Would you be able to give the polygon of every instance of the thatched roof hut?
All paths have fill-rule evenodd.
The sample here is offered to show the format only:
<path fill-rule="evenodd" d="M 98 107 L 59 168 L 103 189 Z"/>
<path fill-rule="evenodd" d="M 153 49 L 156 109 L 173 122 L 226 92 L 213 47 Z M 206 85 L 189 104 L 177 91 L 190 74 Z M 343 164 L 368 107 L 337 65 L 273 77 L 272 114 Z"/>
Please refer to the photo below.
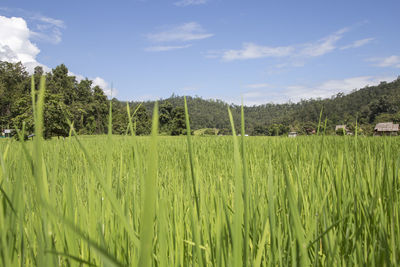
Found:
<path fill-rule="evenodd" d="M 387 122 L 383 123 L 378 123 L 375 127 L 374 129 L 375 135 L 381 135 L 385 134 L 390 135 L 397 135 L 397 133 L 399 130 L 399 124 L 393 124 L 393 122 Z"/>
<path fill-rule="evenodd" d="M 347 133 L 348 130 L 346 126 L 347 125 L 336 125 L 335 130 L 336 131 L 341 130 L 339 129 L 344 129 Z"/>
<path fill-rule="evenodd" d="M 340 134 L 343 130 L 343 134 L 344 133 L 348 135 L 351 135 L 352 134 L 350 130 L 348 129 L 346 125 L 336 125 L 335 130 L 335 131 L 337 134 L 339 130 Z"/>

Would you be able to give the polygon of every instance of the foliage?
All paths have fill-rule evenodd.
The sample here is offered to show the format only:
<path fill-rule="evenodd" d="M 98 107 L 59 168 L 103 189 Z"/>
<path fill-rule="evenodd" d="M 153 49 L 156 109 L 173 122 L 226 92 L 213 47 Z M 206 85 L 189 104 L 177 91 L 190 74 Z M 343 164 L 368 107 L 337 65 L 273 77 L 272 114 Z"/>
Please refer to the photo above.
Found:
<path fill-rule="evenodd" d="M 341 93 L 326 99 L 316 99 L 302 100 L 296 103 L 275 104 L 269 103 L 256 106 L 244 106 L 244 112 L 246 116 L 246 132 L 252 135 L 286 135 L 289 130 L 294 130 L 303 135 L 312 134 L 312 132 L 317 130 L 320 112 L 323 106 L 323 122 L 327 117 L 326 133 L 335 134 L 335 126 L 340 124 L 355 125 L 356 120 L 367 129 L 371 129 L 378 122 L 382 120 L 392 121 L 396 122 L 400 120 L 400 77 L 396 80 L 389 83 L 383 82 L 376 86 L 369 86 L 345 95 Z M 210 99 L 206 100 L 199 97 L 187 97 L 189 113 L 191 120 L 192 128 L 195 130 L 207 128 L 217 128 L 228 134 L 230 131 L 230 125 L 227 114 L 227 106 L 231 109 L 235 125 L 239 125 L 240 119 L 240 106 L 233 104 L 229 105 L 223 101 Z M 183 106 L 183 97 L 172 95 L 171 97 L 160 101 L 160 108 L 167 102 L 170 109 L 177 106 Z M 148 101 L 143 103 L 150 111 L 153 107 L 154 101 Z M 372 135 L 373 131 L 368 130 L 364 133 Z"/>
<path fill-rule="evenodd" d="M 110 140 L 102 136 L 89 136 L 61 140 L 53 139 L 41 143 L 42 155 L 35 163 L 43 162 L 43 170 L 37 176 L 46 180 L 47 190 L 37 186 L 33 173 L 31 153 L 36 154 L 31 141 L 23 142 L 0 140 L 0 148 L 2 161 L 0 203 L 0 266 L 89 266 L 139 266 L 140 251 L 146 254 L 151 266 L 233 266 L 233 259 L 239 259 L 247 266 L 286 266 L 301 265 L 336 266 L 396 266 L 400 259 L 398 222 L 400 214 L 399 137 L 363 138 L 328 136 L 298 137 L 294 140 L 287 138 L 245 137 L 245 153 L 235 160 L 232 137 L 192 137 L 194 169 L 199 210 L 197 218 L 185 137 L 158 137 L 157 153 L 149 155 L 150 137 L 113 136 Z M 146 209 L 143 185 L 148 178 L 149 169 L 153 169 L 152 181 L 153 191 L 148 218 L 149 248 L 141 250 L 142 214 Z M 235 173 L 235 166 L 242 163 L 242 156 L 248 167 L 247 180 L 247 199 L 238 218 L 236 204 L 243 194 L 236 194 L 237 184 L 244 176 Z M 245 230 L 244 210 L 248 212 L 248 233 Z M 48 201 L 40 200 L 39 195 L 44 196 L 43 189 L 48 191 Z M 241 240 L 242 250 L 234 254 L 236 244 Z M 158 156 L 158 168 L 151 165 Z M 236 221 L 241 221 L 241 227 L 236 231 Z M 306 252 L 300 252 L 301 245 Z"/>
<path fill-rule="evenodd" d="M 53 136 L 67 136 L 69 132 L 69 127 L 67 120 L 74 122 L 74 126 L 77 132 L 81 134 L 100 134 L 105 132 L 106 119 L 108 111 L 107 106 L 107 98 L 100 87 L 92 85 L 92 81 L 85 79 L 77 81 L 75 77 L 68 74 L 68 69 L 62 64 L 46 74 L 46 79 L 47 89 L 45 95 L 44 118 L 44 127 L 45 125 L 44 137 L 49 138 Z M 1 128 L 13 128 L 21 129 L 24 122 L 26 133 L 33 133 L 33 120 L 30 82 L 31 78 L 20 63 L 16 63 L 0 62 L 0 109 L 1 113 L 0 120 Z M 42 67 L 36 67 L 34 71 L 34 84 L 37 89 L 39 84 L 39 79 L 44 73 Z"/>

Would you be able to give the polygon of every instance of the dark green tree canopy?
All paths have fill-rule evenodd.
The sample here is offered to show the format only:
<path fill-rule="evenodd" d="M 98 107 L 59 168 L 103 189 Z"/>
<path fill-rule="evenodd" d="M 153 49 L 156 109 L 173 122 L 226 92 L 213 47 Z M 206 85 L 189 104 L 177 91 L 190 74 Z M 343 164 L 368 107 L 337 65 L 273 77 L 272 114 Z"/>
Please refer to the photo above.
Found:
<path fill-rule="evenodd" d="M 69 131 L 68 119 L 74 123 L 74 127 L 78 133 L 87 134 L 99 134 L 104 133 L 108 111 L 107 98 L 101 88 L 97 87 L 92 87 L 92 81 L 85 79 L 78 82 L 74 76 L 70 76 L 67 67 L 63 64 L 53 69 L 50 73 L 45 74 L 42 67 L 38 66 L 34 70 L 35 89 L 39 87 L 40 76 L 46 75 L 46 90 L 44 111 L 45 137 L 58 136 L 64 136 L 68 135 Z M 33 133 L 32 97 L 31 99 L 31 78 L 21 63 L 16 63 L 0 62 L 0 121 L 2 129 L 9 128 L 16 128 L 21 129 L 25 121 L 25 130 L 29 133 Z"/>

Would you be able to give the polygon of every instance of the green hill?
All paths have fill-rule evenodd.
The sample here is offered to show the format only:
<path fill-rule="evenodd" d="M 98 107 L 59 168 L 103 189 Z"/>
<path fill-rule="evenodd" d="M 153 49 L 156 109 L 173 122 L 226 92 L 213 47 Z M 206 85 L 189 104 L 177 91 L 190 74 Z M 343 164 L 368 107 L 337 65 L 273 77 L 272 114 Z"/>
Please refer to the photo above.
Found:
<path fill-rule="evenodd" d="M 300 132 L 305 133 L 308 129 L 312 129 L 317 127 L 321 109 L 323 109 L 323 120 L 327 119 L 327 132 L 333 132 L 336 124 L 347 124 L 351 129 L 357 120 L 359 125 L 367 131 L 371 132 L 372 127 L 378 122 L 389 121 L 400 122 L 400 77 L 396 80 L 389 83 L 383 82 L 376 86 L 370 86 L 354 91 L 347 95 L 340 93 L 328 99 L 315 99 L 303 100 L 297 103 L 275 104 L 269 103 L 256 106 L 244 106 L 247 131 L 253 135 L 263 134 L 268 135 L 274 135 L 277 133 L 285 133 L 291 129 Z M 224 129 L 229 129 L 230 126 L 228 118 L 227 107 L 230 107 L 237 124 L 239 123 L 240 111 L 240 106 L 234 105 L 230 105 L 220 100 L 215 100 L 211 99 L 207 100 L 200 97 L 191 97 L 187 97 L 189 112 L 191 119 L 191 125 L 193 129 L 213 128 Z M 183 106 L 183 97 L 174 95 L 169 98 L 160 100 L 160 104 L 168 102 L 173 106 Z M 142 103 L 148 110 L 152 110 L 155 101 L 149 101 Z M 134 106 L 138 104 L 137 102 L 129 103 Z"/>

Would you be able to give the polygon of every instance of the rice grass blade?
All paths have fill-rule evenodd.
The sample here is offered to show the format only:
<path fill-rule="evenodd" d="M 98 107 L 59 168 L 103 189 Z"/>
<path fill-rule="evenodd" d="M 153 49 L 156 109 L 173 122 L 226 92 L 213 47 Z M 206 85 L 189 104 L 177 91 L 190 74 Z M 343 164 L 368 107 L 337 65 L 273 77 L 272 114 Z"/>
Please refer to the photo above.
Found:
<path fill-rule="evenodd" d="M 81 264 L 89 266 L 93 266 L 95 267 L 99 265 L 94 264 L 89 261 L 82 259 L 79 257 L 65 253 L 56 251 L 45 251 L 46 253 L 50 253 L 55 255 L 68 258 L 73 260 Z"/>
<path fill-rule="evenodd" d="M 321 122 L 323 111 L 323 106 L 320 111 L 319 119 L 318 124 L 317 131 L 317 135 L 319 135 L 320 131 Z"/>
<path fill-rule="evenodd" d="M 243 217 L 243 180 L 242 165 L 242 161 L 240 157 L 239 146 L 237 138 L 233 119 L 231 111 L 228 106 L 228 112 L 232 130 L 232 135 L 234 147 L 234 173 L 235 179 L 234 206 L 235 214 L 234 212 L 233 231 L 233 250 L 232 265 L 238 267 L 243 267 L 243 237 L 242 233 Z"/>
<path fill-rule="evenodd" d="M 147 161 L 147 173 L 144 182 L 144 198 L 141 217 L 140 251 L 139 266 L 148 267 L 152 266 L 152 254 L 154 231 L 154 223 L 156 204 L 157 200 L 158 186 L 157 176 L 158 164 L 157 145 L 158 125 L 158 104 L 156 103 L 154 107 L 152 125 L 151 140 L 149 145 L 149 149 Z"/>
<path fill-rule="evenodd" d="M 248 260 L 249 248 L 249 205 L 248 178 L 248 174 L 246 158 L 246 153 L 245 136 L 246 138 L 245 129 L 245 124 L 244 111 L 243 100 L 242 98 L 241 113 L 241 146 L 242 144 L 241 150 L 241 154 L 243 170 L 243 195 L 244 217 L 244 266 L 249 264 Z"/>
<path fill-rule="evenodd" d="M 128 118 L 128 128 L 130 131 L 132 136 L 135 136 L 136 132 L 135 134 L 135 129 L 133 128 L 137 128 L 133 126 L 132 122 L 132 118 L 137 112 L 142 105 L 142 103 L 139 104 L 134 111 L 131 117 L 129 104 L 130 103 L 126 102 L 126 106 Z"/>
<path fill-rule="evenodd" d="M 120 219 L 131 239 L 138 248 L 140 246 L 140 242 L 137 235 L 132 228 L 122 210 L 120 204 L 117 199 L 115 195 L 111 190 L 102 177 L 104 176 L 100 174 L 98 169 L 93 162 L 86 149 L 77 136 L 75 130 L 73 130 L 75 138 L 80 148 L 84 154 L 87 161 L 90 167 L 90 169 L 94 174 L 95 177 L 102 187 L 107 198 L 110 202 L 112 206 L 114 211 Z"/>
<path fill-rule="evenodd" d="M 299 257 L 301 266 L 310 266 L 310 263 L 307 251 L 307 244 L 305 238 L 305 233 L 302 225 L 300 216 L 299 212 L 294 196 L 293 187 L 289 178 L 288 170 L 285 167 L 282 161 L 282 167 L 284 171 L 284 179 L 286 186 L 286 196 L 288 201 L 290 213 L 291 217 L 293 221 L 293 232 L 296 238 L 299 247 L 300 253 Z"/>
<path fill-rule="evenodd" d="M 199 197 L 196 186 L 197 182 L 197 181 L 194 169 L 193 149 L 191 137 L 191 132 L 189 116 L 186 97 L 185 95 L 184 100 L 185 112 L 186 130 L 187 140 L 187 144 L 189 155 L 189 159 L 191 176 L 192 180 L 193 192 L 195 199 L 196 208 L 198 219 L 200 218 L 200 214 Z"/>
<path fill-rule="evenodd" d="M 81 237 L 84 241 L 88 243 L 90 247 L 94 248 L 103 260 L 112 266 L 125 266 L 122 264 L 112 255 L 103 247 L 102 247 L 96 242 L 90 238 L 78 227 L 72 222 L 68 219 L 61 215 L 52 207 L 47 203 L 43 202 L 42 201 L 42 206 L 51 214 L 52 214 L 54 218 L 59 220 L 66 226 L 76 234 Z"/>
<path fill-rule="evenodd" d="M 269 223 L 265 222 L 264 227 L 262 234 L 262 237 L 259 242 L 257 247 L 258 247 L 257 253 L 255 258 L 253 266 L 261 266 L 261 262 L 264 251 L 264 248 L 267 240 L 268 230 L 268 224 Z"/>

